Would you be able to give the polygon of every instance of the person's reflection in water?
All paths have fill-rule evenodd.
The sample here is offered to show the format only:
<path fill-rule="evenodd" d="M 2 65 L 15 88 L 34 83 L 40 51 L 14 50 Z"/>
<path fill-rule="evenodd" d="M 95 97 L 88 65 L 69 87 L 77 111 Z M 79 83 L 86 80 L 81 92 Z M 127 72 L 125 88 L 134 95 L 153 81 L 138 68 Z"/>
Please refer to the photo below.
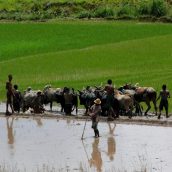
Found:
<path fill-rule="evenodd" d="M 97 168 L 97 172 L 101 172 L 102 171 L 101 167 L 102 169 L 102 162 L 101 153 L 98 147 L 99 142 L 99 138 L 96 138 L 92 144 L 92 150 L 93 148 L 91 156 L 93 157 L 90 159 L 90 165 L 92 168 L 92 165 L 96 167 Z"/>
<path fill-rule="evenodd" d="M 71 119 L 67 118 L 66 121 L 66 122 L 68 126 L 71 122 Z"/>
<path fill-rule="evenodd" d="M 108 147 L 107 155 L 108 155 L 110 160 L 113 161 L 115 152 L 116 152 L 116 143 L 114 137 L 114 132 L 116 125 L 115 123 L 112 123 L 113 125 L 113 127 L 111 127 L 111 123 L 109 123 L 108 122 L 109 130 L 109 136 L 107 141 Z"/>
<path fill-rule="evenodd" d="M 11 122 L 9 122 L 9 117 L 6 118 L 7 121 L 7 132 L 8 132 L 8 144 L 13 145 L 14 142 L 14 135 L 13 135 L 13 121 L 14 121 L 14 117 L 12 117 Z M 9 124 L 10 123 L 10 124 Z"/>
<path fill-rule="evenodd" d="M 39 117 L 35 118 L 35 119 L 37 123 L 38 127 L 41 127 L 43 124 L 41 120 L 41 117 Z"/>

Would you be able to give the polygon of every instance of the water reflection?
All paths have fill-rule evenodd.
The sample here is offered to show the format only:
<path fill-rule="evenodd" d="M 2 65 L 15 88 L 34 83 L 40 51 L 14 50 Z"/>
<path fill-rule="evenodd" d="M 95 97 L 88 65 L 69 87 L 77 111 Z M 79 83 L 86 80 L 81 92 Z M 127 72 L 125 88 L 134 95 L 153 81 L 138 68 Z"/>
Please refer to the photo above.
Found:
<path fill-rule="evenodd" d="M 109 130 L 109 135 L 107 141 L 108 148 L 107 152 L 107 156 L 108 155 L 110 160 L 113 161 L 115 152 L 116 152 L 116 143 L 114 137 L 114 132 L 116 125 L 115 123 L 109 123 L 108 122 Z M 112 126 L 110 125 L 112 124 Z"/>
<path fill-rule="evenodd" d="M 7 128 L 8 140 L 8 144 L 13 145 L 14 143 L 14 138 L 13 129 L 13 125 L 14 117 L 11 118 L 11 122 L 10 120 L 9 122 L 10 118 L 8 117 L 6 118 Z"/>
<path fill-rule="evenodd" d="M 98 172 L 101 172 L 102 170 L 102 162 L 101 153 L 98 147 L 99 143 L 99 138 L 95 138 L 94 142 L 92 144 L 92 152 L 91 157 L 92 157 L 89 162 L 90 162 L 90 166 L 92 167 L 92 166 L 96 167 Z"/>
<path fill-rule="evenodd" d="M 71 119 L 69 118 L 68 119 L 67 117 L 66 122 L 68 125 L 71 123 Z"/>
<path fill-rule="evenodd" d="M 37 123 L 37 126 L 40 127 L 43 125 L 41 117 L 38 117 L 36 118 L 35 119 Z"/>

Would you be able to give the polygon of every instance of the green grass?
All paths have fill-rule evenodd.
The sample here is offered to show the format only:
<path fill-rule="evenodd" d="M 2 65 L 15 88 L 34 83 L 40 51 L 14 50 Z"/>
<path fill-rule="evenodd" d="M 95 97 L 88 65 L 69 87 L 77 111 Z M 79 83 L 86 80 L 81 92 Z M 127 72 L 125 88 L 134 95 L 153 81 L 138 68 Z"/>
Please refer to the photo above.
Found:
<path fill-rule="evenodd" d="M 19 24 L 13 23 L 0 23 L 0 99 L 4 101 L 5 95 L 5 84 L 8 74 L 12 73 L 14 78 L 13 83 L 17 83 L 22 91 L 30 86 L 36 89 L 42 89 L 45 85 L 49 83 L 56 87 L 70 86 L 79 89 L 87 85 L 99 85 L 102 81 L 105 85 L 107 79 L 112 78 L 117 87 L 127 82 L 135 83 L 139 82 L 141 86 L 151 86 L 158 90 L 161 89 L 162 84 L 166 83 L 168 88 L 172 91 L 172 51 L 171 47 L 172 43 L 172 25 L 168 24 L 127 22 L 93 22 L 69 21 L 61 22 L 52 23 L 46 23 L 42 24 L 38 23 Z M 172 101 L 169 102 L 172 106 Z"/>

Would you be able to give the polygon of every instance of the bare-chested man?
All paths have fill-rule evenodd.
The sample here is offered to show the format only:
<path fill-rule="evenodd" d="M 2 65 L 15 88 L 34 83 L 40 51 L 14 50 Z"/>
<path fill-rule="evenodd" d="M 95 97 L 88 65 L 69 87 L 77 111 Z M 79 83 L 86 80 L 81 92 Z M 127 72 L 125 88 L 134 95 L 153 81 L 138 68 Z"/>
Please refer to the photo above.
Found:
<path fill-rule="evenodd" d="M 110 78 L 107 82 L 107 84 L 106 84 L 104 89 L 107 93 L 107 103 L 106 101 L 108 111 L 109 115 L 108 113 L 108 118 L 109 120 L 113 120 L 115 118 L 112 118 L 116 116 L 115 115 L 113 108 L 114 98 L 114 88 L 112 84 L 112 80 Z"/>
<path fill-rule="evenodd" d="M 159 114 L 158 118 L 159 120 L 161 116 L 161 112 L 163 109 L 164 106 L 165 108 L 166 114 L 166 118 L 170 117 L 168 115 L 168 98 L 170 98 L 170 92 L 166 89 L 166 85 L 165 84 L 162 86 L 162 90 L 161 90 L 159 95 L 157 99 L 157 100 L 161 98 L 159 108 Z"/>
<path fill-rule="evenodd" d="M 6 83 L 6 90 L 7 90 L 6 94 L 7 98 L 6 107 L 6 115 L 11 115 L 11 114 L 8 109 L 9 104 L 12 112 L 13 114 L 14 112 L 14 111 L 12 103 L 13 95 L 14 97 L 12 82 L 12 75 L 10 75 L 12 74 L 8 75 L 8 81 Z"/>

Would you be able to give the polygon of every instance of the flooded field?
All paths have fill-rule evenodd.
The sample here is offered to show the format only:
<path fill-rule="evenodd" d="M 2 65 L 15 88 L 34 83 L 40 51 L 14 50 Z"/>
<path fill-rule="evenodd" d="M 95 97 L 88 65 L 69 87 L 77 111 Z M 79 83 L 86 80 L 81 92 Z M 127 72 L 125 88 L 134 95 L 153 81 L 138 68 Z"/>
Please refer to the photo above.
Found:
<path fill-rule="evenodd" d="M 97 172 L 110 171 L 128 171 L 144 171 L 148 172 L 151 171 L 172 172 L 172 128 L 168 127 L 157 127 L 119 124 L 111 123 L 99 123 L 99 127 L 101 138 L 93 138 L 93 132 L 91 128 L 91 123 L 89 120 L 87 123 L 83 141 L 82 142 L 81 137 L 84 125 L 84 121 L 73 120 L 69 119 L 64 120 L 50 119 L 43 119 L 40 117 L 23 118 L 13 117 L 6 118 L 1 116 L 0 121 L 0 171 L 27 171 L 31 172 L 46 171 L 99 171 Z"/>

